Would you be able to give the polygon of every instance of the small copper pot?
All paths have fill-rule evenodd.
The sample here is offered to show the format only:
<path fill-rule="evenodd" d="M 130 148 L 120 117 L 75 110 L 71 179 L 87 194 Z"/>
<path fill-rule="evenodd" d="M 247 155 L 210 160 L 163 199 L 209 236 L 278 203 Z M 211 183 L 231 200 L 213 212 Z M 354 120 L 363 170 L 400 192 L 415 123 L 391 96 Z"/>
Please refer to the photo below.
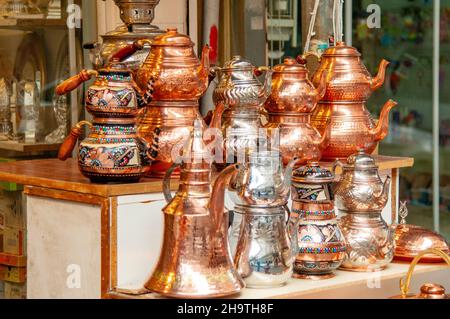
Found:
<path fill-rule="evenodd" d="M 335 178 L 334 172 L 320 166 L 318 162 L 311 162 L 304 166 L 299 168 L 293 172 L 292 181 L 292 190 L 291 192 L 293 200 L 321 202 L 334 200 L 332 189 L 332 185 Z"/>

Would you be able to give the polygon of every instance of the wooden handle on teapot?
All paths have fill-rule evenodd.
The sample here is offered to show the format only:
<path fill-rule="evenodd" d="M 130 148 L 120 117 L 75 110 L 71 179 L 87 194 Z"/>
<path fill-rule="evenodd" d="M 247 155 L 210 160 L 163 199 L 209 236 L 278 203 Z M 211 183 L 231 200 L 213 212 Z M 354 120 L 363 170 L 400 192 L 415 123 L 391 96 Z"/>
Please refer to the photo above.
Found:
<path fill-rule="evenodd" d="M 138 40 L 133 43 L 122 48 L 117 51 L 111 55 L 110 61 L 115 61 L 113 60 L 119 61 L 123 61 L 127 59 L 137 52 L 138 51 L 143 49 L 145 44 L 146 43 L 150 43 L 150 40 L 146 40 L 145 39 L 141 40 Z"/>
<path fill-rule="evenodd" d="M 76 145 L 78 140 L 82 133 L 82 127 L 85 125 L 89 125 L 91 128 L 92 126 L 91 122 L 83 121 L 79 123 L 74 127 L 73 127 L 70 133 L 66 138 L 60 147 L 58 154 L 58 159 L 62 161 L 64 161 L 71 157 L 72 152 Z"/>
<path fill-rule="evenodd" d="M 72 91 L 78 87 L 83 83 L 91 79 L 93 75 L 94 76 L 97 76 L 97 71 L 93 70 L 82 70 L 80 73 L 64 81 L 56 87 L 56 91 L 55 89 L 57 95 L 64 95 Z"/>

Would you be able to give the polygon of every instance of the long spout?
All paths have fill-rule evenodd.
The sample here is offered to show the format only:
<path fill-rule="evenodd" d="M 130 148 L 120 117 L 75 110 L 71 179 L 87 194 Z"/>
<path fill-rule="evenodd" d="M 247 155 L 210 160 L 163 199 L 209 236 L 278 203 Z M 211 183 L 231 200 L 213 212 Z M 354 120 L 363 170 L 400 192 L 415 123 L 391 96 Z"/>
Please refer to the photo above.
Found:
<path fill-rule="evenodd" d="M 384 84 L 386 75 L 386 70 L 388 66 L 391 63 L 388 61 L 383 59 L 380 63 L 378 71 L 378 73 L 375 78 L 372 79 L 371 87 L 372 91 L 374 91 L 381 87 Z"/>
<path fill-rule="evenodd" d="M 263 88 L 260 92 L 259 96 L 262 98 L 267 99 L 270 95 L 272 87 L 272 77 L 273 71 L 268 67 L 259 67 L 254 72 L 256 76 L 260 76 L 261 75 L 265 72 L 266 74 Z"/>
<path fill-rule="evenodd" d="M 224 159 L 223 157 L 224 151 L 224 137 L 221 130 L 222 124 L 222 116 L 226 106 L 222 103 L 218 103 L 214 111 L 213 110 L 211 121 L 209 126 L 209 130 L 205 133 L 204 137 L 207 143 L 207 148 L 211 154 L 215 155 L 215 162 L 222 163 Z"/>
<path fill-rule="evenodd" d="M 215 182 L 213 188 L 209 205 L 210 213 L 210 217 L 213 225 L 216 232 L 220 230 L 222 226 L 223 218 L 225 211 L 225 192 L 226 188 L 230 183 L 232 179 L 235 175 L 239 169 L 239 165 L 234 165 L 228 167 L 220 173 Z"/>
<path fill-rule="evenodd" d="M 329 143 L 331 136 L 331 119 L 328 119 L 325 130 L 322 134 L 321 138 L 317 140 L 313 141 L 314 145 L 318 146 L 320 150 L 324 150 L 329 144 Z"/>
<path fill-rule="evenodd" d="M 319 81 L 319 86 L 314 90 L 315 97 L 314 101 L 316 105 L 314 106 L 317 106 L 317 104 L 325 95 L 327 88 L 327 80 L 328 72 L 326 71 L 324 71 L 321 76 L 320 83 Z"/>
<path fill-rule="evenodd" d="M 201 58 L 201 63 L 200 67 L 198 71 L 199 78 L 204 82 L 205 88 L 205 89 L 209 87 L 210 81 L 210 67 L 211 69 L 209 53 L 210 55 L 210 47 L 206 44 L 203 48 Z"/>
<path fill-rule="evenodd" d="M 389 127 L 389 115 L 391 110 L 398 104 L 396 101 L 390 100 L 383 106 L 377 126 L 373 129 L 372 129 L 368 132 L 374 137 L 377 142 L 382 140 L 387 136 Z"/>

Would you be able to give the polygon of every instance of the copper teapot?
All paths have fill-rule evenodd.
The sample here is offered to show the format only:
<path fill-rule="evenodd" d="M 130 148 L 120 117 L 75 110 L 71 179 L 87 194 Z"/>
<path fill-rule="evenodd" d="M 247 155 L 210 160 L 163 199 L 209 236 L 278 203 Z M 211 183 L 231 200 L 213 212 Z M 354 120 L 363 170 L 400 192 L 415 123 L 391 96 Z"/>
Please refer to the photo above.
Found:
<path fill-rule="evenodd" d="M 304 63 L 300 64 L 294 58 L 286 58 L 283 64 L 278 65 L 273 68 L 272 85 L 271 93 L 265 104 L 265 109 L 268 114 L 268 122 L 265 126 L 268 130 L 269 135 L 279 134 L 279 148 L 282 154 L 284 164 L 287 165 L 292 157 L 298 157 L 302 159 L 298 164 L 303 164 L 309 161 L 319 161 L 322 156 L 322 152 L 328 144 L 330 133 L 330 129 L 325 129 L 324 133 L 320 134 L 318 130 L 311 125 L 311 113 L 325 93 L 326 85 L 326 76 L 322 75 L 322 80 L 316 89 L 308 78 L 308 72 Z"/>
<path fill-rule="evenodd" d="M 235 174 L 238 167 L 230 166 L 217 176 L 211 192 L 211 185 L 212 159 L 210 151 L 210 145 L 206 146 L 203 137 L 202 121 L 198 120 L 195 125 L 194 131 L 183 149 L 183 154 L 181 158 L 181 177 L 179 189 L 173 199 L 170 190 L 170 177 L 178 163 L 168 170 L 164 182 L 164 193 L 168 204 L 163 210 L 165 222 L 163 245 L 158 263 L 145 287 L 151 291 L 168 297 L 185 298 L 205 298 L 222 297 L 236 294 L 244 287 L 244 283 L 233 265 L 228 242 L 228 216 L 224 206 L 224 199 L 226 187 Z"/>
<path fill-rule="evenodd" d="M 136 43 L 134 47 L 142 48 L 144 43 L 149 43 L 151 47 L 150 53 L 146 60 L 138 72 L 136 80 L 143 91 L 153 90 L 154 100 L 161 101 L 196 101 L 204 95 L 209 85 L 210 64 L 209 59 L 209 47 L 205 46 L 202 52 L 201 62 L 196 56 L 194 50 L 194 44 L 188 36 L 178 33 L 177 29 L 168 29 L 166 33 L 151 40 L 144 40 Z"/>
<path fill-rule="evenodd" d="M 75 89 L 93 76 L 97 76 L 94 82 L 87 91 L 85 101 L 88 112 L 94 116 L 93 122 L 82 121 L 76 125 L 61 146 L 58 156 L 61 161 L 69 158 L 78 140 L 83 132 L 82 127 L 87 124 L 90 128 L 88 137 L 81 142 L 78 151 L 78 161 L 81 172 L 93 182 L 136 182 L 147 173 L 152 162 L 157 155 L 157 138 L 154 131 L 148 143 L 137 134 L 136 117 L 139 107 L 143 102 L 138 96 L 131 72 L 125 65 L 116 61 L 105 68 L 98 71 L 90 70 L 84 70 L 60 84 L 56 89 L 57 95 L 63 95 Z"/>
<path fill-rule="evenodd" d="M 368 100 L 374 91 L 381 87 L 384 83 L 385 79 L 386 69 L 390 63 L 384 59 L 380 63 L 378 73 L 374 78 L 370 75 L 362 61 L 361 55 L 354 47 L 348 46 L 343 42 L 338 42 L 336 46 L 328 48 L 321 57 L 320 65 L 311 79 L 315 86 L 318 86 L 322 80 L 322 76 L 326 73 L 326 78 L 327 88 L 322 100 L 332 102 L 343 101 L 364 102 Z"/>
<path fill-rule="evenodd" d="M 370 75 L 362 62 L 360 53 L 354 48 L 339 42 L 337 46 L 327 49 L 322 57 L 320 66 L 313 76 L 313 83 L 317 86 L 321 81 L 324 74 L 326 73 L 327 90 L 319 104 L 313 112 L 311 123 L 322 135 L 330 124 L 331 128 L 331 135 L 328 147 L 323 152 L 323 159 L 346 158 L 356 152 L 359 148 L 363 148 L 367 153 L 373 153 L 379 141 L 383 140 L 388 133 L 390 110 L 398 104 L 390 99 L 383 107 L 377 125 L 366 108 L 365 104 L 373 92 L 384 84 L 385 71 L 389 63 L 384 60 L 380 63 L 379 71 L 375 79 Z"/>

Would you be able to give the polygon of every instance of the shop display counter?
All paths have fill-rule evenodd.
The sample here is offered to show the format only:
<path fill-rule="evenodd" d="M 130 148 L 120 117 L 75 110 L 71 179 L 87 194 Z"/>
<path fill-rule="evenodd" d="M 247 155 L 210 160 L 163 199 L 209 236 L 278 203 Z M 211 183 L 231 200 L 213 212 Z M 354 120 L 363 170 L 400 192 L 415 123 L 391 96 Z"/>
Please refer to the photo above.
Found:
<path fill-rule="evenodd" d="M 143 179 L 140 183 L 103 185 L 93 184 L 79 172 L 76 160 L 62 161 L 52 159 L 44 160 L 23 161 L 0 164 L 0 181 L 11 182 L 24 185 L 24 193 L 26 198 L 27 230 L 27 298 L 115 298 L 119 293 L 128 296 L 141 296 L 147 292 L 142 288 L 157 261 L 162 243 L 163 217 L 161 210 L 166 204 L 162 192 L 162 181 L 157 179 Z M 303 297 L 322 291 L 319 289 L 342 291 L 346 297 L 358 298 L 357 287 L 362 286 L 372 274 L 339 272 L 336 278 L 320 282 L 312 282 L 293 280 L 286 286 L 278 289 L 265 290 L 245 290 L 240 296 L 244 298 Z M 413 159 L 375 156 L 382 174 L 392 176 L 394 181 L 391 187 L 391 204 L 387 205 L 383 215 L 387 222 L 397 219 L 399 168 L 413 166 Z M 381 281 L 399 279 L 407 271 L 407 265 L 392 264 L 387 270 L 381 273 Z M 438 266 L 429 266 L 422 270 L 436 275 L 444 267 Z M 172 190 L 176 190 L 178 186 L 175 180 L 171 183 Z M 333 163 L 320 163 L 331 167 Z M 348 291 L 344 288 L 349 286 L 354 287 Z"/>

